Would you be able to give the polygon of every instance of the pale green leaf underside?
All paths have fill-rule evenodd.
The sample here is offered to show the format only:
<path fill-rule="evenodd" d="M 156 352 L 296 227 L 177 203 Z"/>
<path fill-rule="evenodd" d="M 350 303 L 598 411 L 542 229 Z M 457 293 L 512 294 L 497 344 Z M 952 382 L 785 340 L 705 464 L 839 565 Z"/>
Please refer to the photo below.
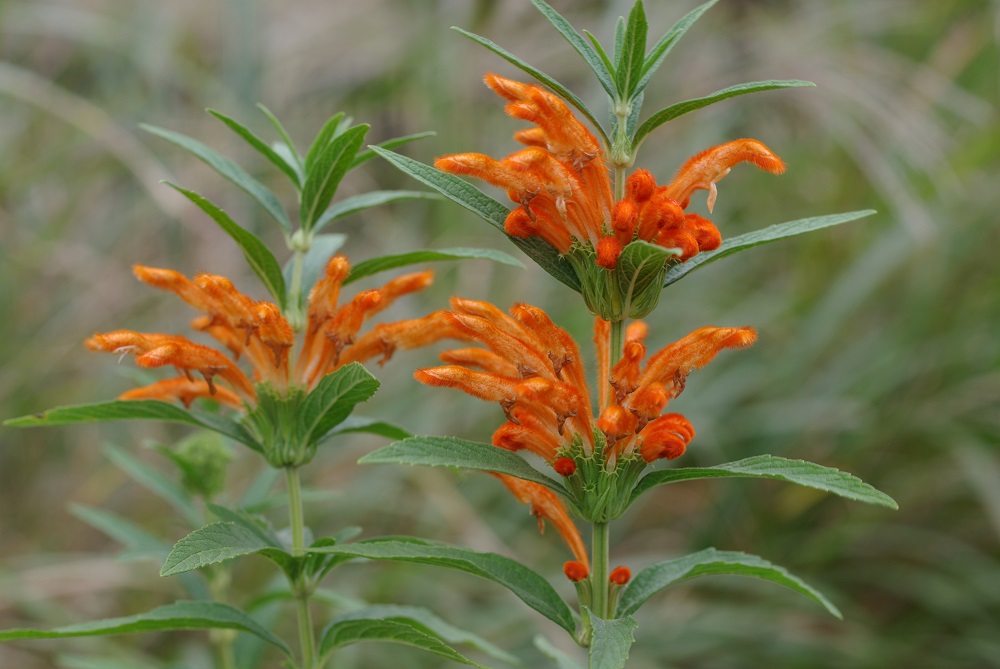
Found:
<path fill-rule="evenodd" d="M 784 569 L 756 556 L 740 552 L 724 551 L 709 548 L 690 555 L 652 565 L 635 574 L 621 595 L 617 615 L 629 615 L 637 611 L 649 597 L 672 584 L 700 576 L 722 574 L 750 576 L 767 580 L 787 587 L 814 600 L 837 618 L 842 618 L 840 611 L 820 593 Z"/>
<path fill-rule="evenodd" d="M 359 464 L 403 464 L 427 466 L 444 466 L 505 474 L 542 485 L 562 495 L 568 495 L 567 491 L 560 483 L 536 470 L 521 457 L 507 450 L 485 443 L 469 441 L 453 437 L 439 436 L 415 436 L 378 449 L 364 456 L 359 460 Z"/>
<path fill-rule="evenodd" d="M 667 271 L 664 286 L 672 284 L 698 268 L 737 252 L 757 246 L 820 229 L 849 222 L 876 214 L 875 210 L 861 210 L 853 212 L 806 218 L 774 225 L 724 240 L 720 247 L 712 251 L 702 252 L 685 262 L 674 266 Z"/>
<path fill-rule="evenodd" d="M 506 265 L 523 268 L 523 264 L 511 255 L 497 250 L 477 248 L 449 248 L 451 249 L 421 250 L 400 254 L 371 258 L 360 262 L 352 267 L 348 276 L 343 282 L 343 286 L 372 274 L 418 263 L 469 259 L 475 259 L 488 260 Z"/>
<path fill-rule="evenodd" d="M 757 478 L 776 479 L 828 492 L 856 501 L 897 509 L 898 505 L 892 498 L 849 473 L 802 460 L 794 460 L 768 455 L 761 455 L 707 468 L 686 468 L 663 470 L 650 473 L 641 479 L 632 492 L 631 503 L 644 493 L 657 486 L 686 480 L 712 478 Z"/>
<path fill-rule="evenodd" d="M 147 612 L 131 616 L 108 619 L 60 627 L 48 630 L 30 629 L 16 629 L 0 631 L 0 641 L 23 639 L 41 639 L 112 635 L 167 630 L 212 629 L 232 629 L 249 633 L 279 648 L 286 656 L 291 657 L 291 651 L 282 640 L 237 609 L 221 603 L 206 601 L 182 601 L 162 606 Z"/>
<path fill-rule="evenodd" d="M 588 669 L 624 669 L 628 657 L 630 648 L 634 641 L 633 631 L 639 627 L 633 618 L 626 616 L 611 620 L 605 620 L 597 617 L 584 607 L 593 627 L 593 635 L 589 653 Z"/>

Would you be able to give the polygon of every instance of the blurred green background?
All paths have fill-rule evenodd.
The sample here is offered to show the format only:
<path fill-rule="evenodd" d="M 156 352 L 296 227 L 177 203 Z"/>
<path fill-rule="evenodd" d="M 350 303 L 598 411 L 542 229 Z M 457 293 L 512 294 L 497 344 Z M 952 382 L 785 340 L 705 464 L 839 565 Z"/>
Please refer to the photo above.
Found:
<path fill-rule="evenodd" d="M 740 167 L 722 183 L 713 221 L 728 236 L 794 218 L 872 207 L 878 216 L 749 252 L 704 269 L 668 290 L 650 322 L 650 345 L 659 347 L 702 325 L 755 325 L 761 340 L 751 350 L 726 354 L 694 377 L 672 408 L 687 414 L 699 432 L 683 463 L 708 465 L 761 453 L 813 460 L 851 471 L 897 498 L 900 512 L 864 507 L 799 488 L 750 482 L 690 483 L 650 495 L 615 526 L 613 562 L 638 566 L 708 546 L 753 552 L 785 567 L 825 591 L 846 614 L 842 624 L 791 592 L 743 579 L 702 579 L 670 590 L 644 607 L 629 668 L 1000 667 L 1000 284 L 996 257 L 1000 242 L 1000 3 L 988 0 L 721 0 L 676 47 L 647 91 L 647 112 L 742 81 L 784 77 L 814 80 L 819 88 L 740 97 L 672 122 L 647 141 L 637 162 L 665 180 L 692 152 L 745 135 L 767 142 L 790 166 L 781 178 Z M 158 180 L 166 178 L 204 193 L 276 246 L 281 236 L 250 200 L 195 159 L 136 128 L 140 121 L 184 132 L 232 157 L 288 200 L 287 184 L 203 108 L 217 108 L 271 138 L 256 101 L 269 106 L 303 147 L 327 117 L 340 110 L 371 124 L 370 141 L 431 129 L 439 134 L 402 150 L 424 161 L 451 151 L 510 152 L 515 123 L 479 81 L 485 70 L 515 75 L 508 64 L 447 29 L 454 24 L 485 35 L 553 75 L 595 106 L 600 90 L 579 58 L 525 0 L 252 1 L 5 0 L 0 12 L 0 418 L 114 396 L 133 385 L 130 365 L 85 352 L 80 342 L 93 332 L 121 327 L 183 333 L 191 310 L 132 279 L 132 262 L 224 274 L 253 295 L 263 294 L 235 246 L 200 212 Z M 176 582 L 158 578 L 158 563 L 115 561 L 117 545 L 67 512 L 71 502 L 117 511 L 171 542 L 186 532 L 161 503 L 109 462 L 104 446 L 119 445 L 166 472 L 170 465 L 146 445 L 177 440 L 185 430 L 147 424 L 0 432 L 0 626 L 61 624 L 139 611 L 180 596 Z M 322 532 L 362 524 L 366 534 L 409 533 L 520 557 L 567 591 L 560 568 L 567 555 L 555 534 L 538 536 L 533 518 L 489 477 L 392 466 L 357 468 L 357 457 L 384 442 L 361 436 L 325 449 L 307 474 L 311 488 L 332 493 L 307 507 L 307 522 Z M 427 606 L 524 658 L 527 667 L 549 666 L 530 641 L 539 632 L 568 649 L 560 631 L 497 586 L 430 567 L 360 564 L 336 571 L 329 585 L 352 596 Z M 356 259 L 417 248 L 482 245 L 519 253 L 480 220 L 448 203 L 412 202 L 342 220 L 336 230 L 351 235 L 345 251 Z M 412 317 L 443 306 L 449 295 L 540 304 L 589 347 L 591 321 L 578 298 L 533 266 L 523 271 L 472 261 L 437 268 L 438 282 L 428 294 L 400 302 L 387 317 Z M 435 361 L 432 350 L 400 354 L 379 372 L 385 387 L 364 411 L 419 431 L 486 440 L 501 420 L 500 411 L 471 398 L 417 386 L 411 370 Z M 116 656 L 121 667 L 205 667 L 204 634 L 2 645 L 0 667 L 105 667 L 86 658 Z M 438 667 L 437 657 L 370 645 L 342 653 L 337 667 Z M 552 2 L 572 23 L 607 40 L 626 2 Z M 374 160 L 345 180 L 340 197 L 376 188 L 421 188 L 386 164 Z M 234 603 L 268 579 L 268 566 L 256 557 L 236 568 Z M 696 2 L 647 2 L 654 40 Z M 257 464 L 242 456 L 229 476 L 233 490 L 243 487 Z"/>

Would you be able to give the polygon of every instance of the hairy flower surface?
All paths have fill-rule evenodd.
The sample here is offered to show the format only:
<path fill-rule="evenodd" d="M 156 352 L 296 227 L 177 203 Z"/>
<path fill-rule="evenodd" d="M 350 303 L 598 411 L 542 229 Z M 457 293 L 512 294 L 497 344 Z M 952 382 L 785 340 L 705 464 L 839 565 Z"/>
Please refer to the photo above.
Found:
<path fill-rule="evenodd" d="M 515 237 L 538 236 L 564 255 L 577 242 L 596 252 L 596 264 L 607 269 L 614 268 L 624 247 L 637 239 L 680 251 L 681 262 L 700 252 L 715 249 L 721 244 L 721 234 L 710 220 L 686 210 L 695 191 L 708 190 L 708 210 L 712 212 L 717 195 L 717 184 L 737 163 L 748 162 L 777 175 L 785 170 L 784 163 L 761 142 L 751 139 L 740 139 L 707 149 L 687 160 L 668 185 L 658 186 L 651 172 L 639 169 L 626 180 L 624 196 L 616 202 L 603 147 L 591 131 L 577 119 L 561 99 L 540 87 L 489 74 L 484 79 L 488 87 L 507 100 L 506 111 L 510 116 L 532 123 L 535 127 L 516 132 L 513 138 L 527 146 L 499 161 L 483 154 L 465 153 L 443 156 L 434 163 L 438 169 L 452 174 L 471 176 L 505 189 L 511 200 L 519 205 L 506 218 L 505 231 Z"/>

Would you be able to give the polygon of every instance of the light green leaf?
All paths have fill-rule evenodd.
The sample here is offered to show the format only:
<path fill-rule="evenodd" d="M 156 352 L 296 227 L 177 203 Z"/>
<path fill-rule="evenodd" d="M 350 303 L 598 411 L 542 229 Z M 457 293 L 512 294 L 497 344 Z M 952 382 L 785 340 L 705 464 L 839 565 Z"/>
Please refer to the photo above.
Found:
<path fill-rule="evenodd" d="M 464 207 L 503 232 L 505 219 L 510 212 L 509 209 L 474 186 L 457 177 L 396 153 L 373 147 L 376 153 L 390 162 L 402 171 L 434 189 L 449 199 Z M 574 290 L 580 292 L 580 282 L 571 266 L 556 250 L 538 237 L 525 238 L 507 237 L 548 273 Z"/>
<path fill-rule="evenodd" d="M 477 259 L 488 260 L 506 265 L 523 268 L 523 264 L 515 258 L 504 252 L 490 249 L 470 248 L 451 248 L 449 249 L 425 250 L 413 251 L 401 254 L 371 258 L 365 260 L 352 267 L 350 273 L 343 283 L 345 285 L 373 274 L 388 270 L 419 263 L 465 259 Z"/>
<path fill-rule="evenodd" d="M 14 427 L 33 427 L 71 425 L 71 424 L 136 420 L 155 420 L 188 424 L 218 432 L 248 446 L 257 452 L 262 452 L 262 448 L 239 423 L 220 415 L 184 409 L 173 404 L 156 400 L 117 400 L 108 402 L 58 407 L 36 414 L 7 420 L 2 424 Z"/>
<path fill-rule="evenodd" d="M 70 511 L 73 515 L 89 525 L 102 532 L 125 546 L 125 550 L 119 555 L 120 560 L 128 560 L 150 558 L 161 560 L 170 551 L 170 544 L 150 534 L 144 529 L 132 521 L 117 514 L 103 510 L 78 504 L 70 504 Z"/>
<path fill-rule="evenodd" d="M 593 629 L 593 635 L 588 654 L 589 658 L 588 669 L 624 669 L 628 657 L 630 648 L 635 640 L 633 634 L 638 625 L 631 617 L 626 616 L 611 620 L 605 620 L 596 616 L 586 607 L 582 607 L 588 617 Z"/>
<path fill-rule="evenodd" d="M 286 130 L 276 116 L 266 107 L 258 102 L 257 107 L 271 123 L 281 138 L 284 146 L 293 165 L 299 175 L 299 183 L 303 182 L 305 173 L 303 160 L 296 149 L 294 143 Z"/>
<path fill-rule="evenodd" d="M 681 253 L 680 249 L 666 248 L 637 239 L 624 247 L 614 270 L 618 285 L 618 289 L 623 301 L 622 314 L 630 318 L 641 318 L 649 314 L 658 303 L 666 270 L 667 261 Z"/>
<path fill-rule="evenodd" d="M 344 366 L 332 373 L 325 376 L 303 402 L 301 410 L 301 420 L 304 427 L 304 438 L 306 442 L 317 440 L 328 433 L 347 418 L 357 404 L 368 400 L 374 395 L 380 385 L 378 380 L 359 363 L 355 362 Z"/>
<path fill-rule="evenodd" d="M 261 183 L 252 177 L 234 162 L 198 141 L 175 132 L 144 124 L 139 124 L 144 130 L 169 141 L 193 154 L 250 195 L 278 222 L 285 231 L 289 231 L 291 227 L 290 222 L 276 195 Z"/>
<path fill-rule="evenodd" d="M 281 549 L 283 546 L 267 519 L 242 509 L 233 509 L 213 503 L 207 503 L 207 507 L 219 521 L 233 523 L 254 534 L 268 546 Z"/>
<path fill-rule="evenodd" d="M 603 46 L 595 36 L 590 32 L 586 30 L 583 30 L 584 35 L 586 36 L 604 66 L 604 68 L 613 79 L 616 69 L 615 65 L 606 52 Z"/>
<path fill-rule="evenodd" d="M 233 221 L 223 210 L 206 198 L 197 193 L 167 181 L 167 184 L 184 195 L 213 219 L 240 247 L 251 268 L 260 279 L 265 287 L 282 309 L 285 305 L 285 286 L 281 268 L 271 251 L 258 237 Z"/>
<path fill-rule="evenodd" d="M 363 143 L 369 126 L 359 125 L 345 131 L 333 139 L 316 159 L 309 170 L 302 190 L 300 216 L 303 228 L 310 232 L 330 203 L 343 177 L 350 168 L 352 162 Z"/>
<path fill-rule="evenodd" d="M 543 0 L 530 0 L 534 5 L 579 54 L 594 72 L 602 86 L 610 97 L 614 98 L 616 93 L 615 84 L 608 72 L 604 68 L 601 59 L 565 18 L 557 12 Z"/>
<path fill-rule="evenodd" d="M 637 148 L 651 131 L 667 122 L 683 115 L 729 98 L 756 92 L 779 89 L 802 87 L 814 87 L 815 83 L 799 80 L 768 80 L 766 81 L 750 82 L 727 87 L 704 97 L 683 101 L 672 105 L 655 113 L 640 125 L 633 139 L 633 146 Z"/>
<path fill-rule="evenodd" d="M 477 635 L 458 628 L 445 621 L 429 610 L 421 607 L 396 605 L 374 605 L 360 608 L 337 616 L 326 629 L 330 629 L 337 623 L 360 619 L 373 621 L 382 620 L 392 620 L 409 624 L 415 629 L 451 645 L 464 644 L 510 664 L 521 665 L 518 659 Z M 321 639 L 327 635 L 325 630 Z"/>
<path fill-rule="evenodd" d="M 839 610 L 820 593 L 785 570 L 757 556 L 731 551 L 718 551 L 712 547 L 690 555 L 652 565 L 635 574 L 622 593 L 618 608 L 618 615 L 629 615 L 637 611 L 650 596 L 672 584 L 700 576 L 716 574 L 730 574 L 756 577 L 774 582 L 796 591 L 816 601 L 837 618 L 843 618 Z"/>
<path fill-rule="evenodd" d="M 159 607 L 144 613 L 131 616 L 108 619 L 60 627 L 49 630 L 27 629 L 0 630 L 0 640 L 62 638 L 112 635 L 165 630 L 211 629 L 233 629 L 252 634 L 277 647 L 287 656 L 291 658 L 291 651 L 282 640 L 237 609 L 217 602 L 192 600 L 179 602 Z"/>
<path fill-rule="evenodd" d="M 504 586 L 529 606 L 573 634 L 575 630 L 573 615 L 566 603 L 542 576 L 518 562 L 497 554 L 477 552 L 444 544 L 408 538 L 390 537 L 322 548 L 308 548 L 307 552 L 329 553 L 376 559 L 438 565 L 480 576 Z"/>
<path fill-rule="evenodd" d="M 382 190 L 369 192 L 346 198 L 332 205 L 322 214 L 313 227 L 314 232 L 319 230 L 329 223 L 357 212 L 395 201 L 421 199 L 436 200 L 440 199 L 437 194 L 417 191 L 397 190 Z M 373 151 L 368 153 L 375 155 Z"/>
<path fill-rule="evenodd" d="M 432 130 L 393 138 L 374 145 L 384 149 L 392 149 L 406 144 L 411 142 L 436 135 Z M 370 159 L 375 157 L 375 152 L 370 148 L 357 154 L 352 164 L 351 169 L 356 167 Z"/>
<path fill-rule="evenodd" d="M 645 62 L 645 48 L 647 36 L 648 26 L 642 2 L 638 0 L 633 6 L 630 12 L 622 46 L 620 64 L 615 76 L 619 98 L 626 100 L 631 99 L 637 88 Z"/>
<path fill-rule="evenodd" d="M 542 485 L 562 495 L 569 495 L 560 483 L 536 470 L 521 457 L 509 451 L 489 444 L 442 436 L 415 436 L 378 449 L 364 456 L 359 460 L 359 464 L 384 464 L 389 463 L 428 466 L 444 466 L 506 474 Z"/>
<path fill-rule="evenodd" d="M 344 616 L 336 616 L 324 632 L 320 642 L 318 653 L 322 657 L 337 648 L 362 641 L 379 641 L 402 644 L 422 649 L 458 663 L 480 667 L 484 666 L 470 660 L 456 651 L 439 638 L 404 618 L 400 619 L 374 619 L 352 618 L 342 619 Z"/>
<path fill-rule="evenodd" d="M 347 239 L 347 235 L 337 233 L 316 235 L 308 252 L 302 258 L 302 274 L 301 283 L 303 296 L 307 295 L 316 282 L 324 272 L 327 262 L 343 245 Z M 283 277 L 287 285 L 291 285 L 294 271 L 294 257 L 286 263 L 283 272 Z"/>
<path fill-rule="evenodd" d="M 545 637 L 541 635 L 536 635 L 533 640 L 533 643 L 538 650 L 556 664 L 556 669 L 582 669 L 581 665 L 574 659 L 555 646 Z"/>
<path fill-rule="evenodd" d="M 191 525 L 197 526 L 203 522 L 201 514 L 190 495 L 185 491 L 183 487 L 153 468 L 140 461 L 121 449 L 109 445 L 104 451 L 109 460 L 125 472 L 133 479 L 167 502 L 182 515 L 185 520 Z"/>
<path fill-rule="evenodd" d="M 634 91 L 633 96 L 644 90 L 652 76 L 662 63 L 667 55 L 677 42 L 700 17 L 706 11 L 714 5 L 718 0 L 710 0 L 686 14 L 656 43 L 650 51 L 642 70 L 641 77 Z"/>
<path fill-rule="evenodd" d="M 274 165 L 288 176 L 297 189 L 301 187 L 300 178 L 296 168 L 275 151 L 272 147 L 261 139 L 245 126 L 234 119 L 214 109 L 207 109 L 208 113 L 217 118 L 259 152 Z M 284 220 L 288 222 L 287 216 Z"/>
<path fill-rule="evenodd" d="M 393 439 L 404 439 L 414 436 L 402 428 L 384 421 L 356 416 L 350 416 L 328 433 L 325 437 L 331 437 L 335 435 L 354 433 L 365 433 L 378 435 Z"/>
<path fill-rule="evenodd" d="M 582 113 L 600 135 L 606 146 L 610 145 L 610 141 L 604 129 L 586 104 L 566 87 L 550 76 L 527 63 L 490 40 L 481 36 L 456 27 L 451 28 L 495 53 L 542 83 L 563 99 Z M 610 74 L 605 73 L 605 78 L 610 82 Z"/>
<path fill-rule="evenodd" d="M 674 283 L 696 269 L 722 258 L 737 252 L 781 239 L 856 220 L 875 214 L 875 210 L 860 210 L 846 213 L 806 218 L 774 225 L 755 231 L 724 240 L 720 247 L 712 251 L 702 252 L 685 262 L 674 266 L 668 270 L 665 280 L 664 287 Z"/>
<path fill-rule="evenodd" d="M 245 525 L 232 522 L 215 522 L 198 529 L 177 542 L 166 559 L 161 570 L 161 576 L 170 576 L 190 571 L 245 555 L 259 553 L 273 560 L 287 572 L 293 568 L 294 560 L 290 554 L 266 541 L 259 532 L 248 529 Z"/>
<path fill-rule="evenodd" d="M 327 120 L 321 128 L 312 142 L 305 158 L 305 169 L 306 173 L 311 172 L 317 159 L 328 146 L 333 137 L 337 135 L 345 118 L 344 112 L 338 112 Z"/>
<path fill-rule="evenodd" d="M 897 509 L 898 505 L 892 498 L 849 473 L 802 460 L 794 460 L 768 455 L 760 455 L 733 462 L 706 468 L 689 468 L 671 469 L 652 472 L 641 478 L 632 493 L 630 504 L 645 492 L 657 486 L 685 480 L 712 478 L 762 478 L 782 480 L 831 493 L 856 501 Z"/>

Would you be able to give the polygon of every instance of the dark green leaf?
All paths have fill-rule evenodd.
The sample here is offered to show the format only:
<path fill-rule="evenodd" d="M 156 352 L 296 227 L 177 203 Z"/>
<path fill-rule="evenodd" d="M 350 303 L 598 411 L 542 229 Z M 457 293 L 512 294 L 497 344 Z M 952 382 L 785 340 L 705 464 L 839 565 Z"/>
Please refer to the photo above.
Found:
<path fill-rule="evenodd" d="M 261 533 L 247 528 L 244 524 L 231 522 L 215 522 L 198 529 L 177 542 L 166 559 L 161 570 L 161 576 L 170 576 L 193 570 L 242 556 L 259 553 L 273 560 L 287 572 L 292 569 L 294 560 L 291 555 L 262 538 Z"/>
<path fill-rule="evenodd" d="M 125 550 L 118 556 L 124 560 L 152 558 L 161 560 L 170 551 L 170 544 L 150 534 L 144 529 L 132 521 L 117 514 L 103 510 L 76 504 L 70 504 L 70 511 L 73 515 L 117 541 L 125 546 Z"/>
<path fill-rule="evenodd" d="M 326 121 L 312 142 L 305 158 L 305 170 L 307 174 L 311 172 L 316 160 L 326 148 L 332 139 L 338 132 L 345 117 L 344 112 L 339 112 Z"/>
<path fill-rule="evenodd" d="M 446 249 L 413 251 L 401 254 L 371 258 L 358 263 L 352 267 L 350 273 L 343 283 L 345 285 L 373 274 L 409 265 L 427 262 L 467 259 L 481 259 L 521 268 L 525 267 L 522 263 L 505 252 L 490 249 L 468 248 L 452 248 Z"/>
<path fill-rule="evenodd" d="M 263 449 L 249 434 L 244 427 L 229 418 L 216 414 L 187 410 L 173 404 L 156 400 L 117 400 L 107 402 L 59 407 L 37 414 L 6 420 L 3 425 L 18 427 L 56 426 L 83 423 L 106 422 L 133 420 L 155 420 L 182 423 L 210 429 L 242 443 L 259 452 Z"/>
<path fill-rule="evenodd" d="M 631 498 L 632 502 L 645 492 L 657 486 L 685 480 L 712 478 L 762 478 L 782 480 L 831 493 L 856 501 L 897 509 L 898 505 L 892 498 L 847 472 L 801 460 L 794 460 L 768 455 L 760 455 L 733 462 L 706 468 L 689 468 L 671 469 L 652 472 L 641 479 L 633 491 Z"/>
<path fill-rule="evenodd" d="M 105 449 L 105 454 L 114 464 L 127 473 L 130 477 L 167 502 L 182 515 L 185 520 L 191 525 L 197 526 L 203 522 L 201 514 L 190 495 L 181 486 L 158 471 L 138 460 L 123 450 L 108 445 Z"/>
<path fill-rule="evenodd" d="M 347 130 L 332 140 L 317 158 L 308 173 L 302 190 L 300 216 L 303 228 L 310 232 L 329 205 L 343 177 L 350 168 L 352 162 L 363 143 L 369 126 L 361 125 Z"/>
<path fill-rule="evenodd" d="M 723 551 L 709 548 L 687 556 L 654 564 L 635 574 L 622 593 L 618 608 L 618 615 L 629 615 L 637 611 L 648 598 L 669 585 L 700 576 L 716 574 L 729 574 L 751 576 L 771 581 L 792 589 L 816 601 L 837 618 L 843 618 L 839 610 L 820 593 L 783 569 L 759 557 L 739 552 Z"/>
<path fill-rule="evenodd" d="M 414 435 L 395 425 L 379 420 L 354 416 L 350 416 L 328 433 L 327 438 L 335 435 L 353 433 L 368 433 L 386 437 L 392 439 L 405 439 Z"/>
<path fill-rule="evenodd" d="M 401 644 L 422 649 L 461 664 L 483 667 L 460 654 L 435 635 L 429 633 L 406 619 L 365 619 L 353 618 L 343 619 L 339 616 L 334 618 L 324 632 L 318 649 L 319 655 L 323 657 L 336 648 L 363 641 L 381 641 Z"/>
<path fill-rule="evenodd" d="M 236 223 L 219 207 L 199 194 L 169 182 L 164 182 L 184 195 L 207 214 L 240 246 L 248 263 L 281 308 L 285 307 L 285 284 L 280 266 L 268 247 L 255 235 Z"/>
<path fill-rule="evenodd" d="M 177 145 L 191 153 L 206 163 L 224 177 L 248 193 L 278 222 L 285 231 L 290 231 L 290 221 L 276 196 L 265 186 L 248 174 L 234 162 L 198 141 L 180 134 L 157 127 L 141 124 L 143 129 Z"/>
<path fill-rule="evenodd" d="M 593 628 L 593 634 L 591 644 L 589 648 L 589 658 L 588 669 L 624 669 L 628 657 L 630 648 L 634 641 L 633 631 L 639 626 L 632 618 L 627 616 L 611 620 L 605 620 L 595 616 L 587 607 L 583 608 Z"/>
<path fill-rule="evenodd" d="M 246 127 L 237 121 L 213 109 L 207 109 L 208 113 L 220 120 L 283 172 L 285 173 L 297 188 L 301 187 L 299 174 L 294 166 L 289 163 L 272 148 Z"/>
<path fill-rule="evenodd" d="M 711 0 L 691 11 L 679 20 L 651 49 L 643 67 L 641 77 L 634 91 L 634 95 L 643 91 L 654 73 L 662 63 L 666 56 L 677 42 L 700 17 L 706 11 L 719 0 Z"/>
<path fill-rule="evenodd" d="M 876 210 L 861 210 L 852 212 L 801 219 L 774 225 L 755 231 L 727 239 L 715 250 L 697 254 L 686 262 L 676 265 L 669 269 L 666 276 L 664 286 L 672 284 L 698 268 L 737 252 L 781 239 L 856 220 L 874 214 Z"/>
<path fill-rule="evenodd" d="M 602 86 L 611 98 L 615 96 L 615 84 L 609 74 L 604 69 L 601 59 L 565 18 L 564 18 L 543 0 L 530 0 L 534 5 L 579 54 L 594 72 Z"/>
<path fill-rule="evenodd" d="M 306 441 L 317 440 L 328 433 L 348 417 L 356 405 L 371 398 L 380 386 L 379 381 L 360 364 L 355 362 L 344 366 L 323 378 L 315 389 L 310 393 L 302 404 L 301 419 L 304 429 L 303 433 Z"/>
<path fill-rule="evenodd" d="M 265 115 L 282 139 L 292 163 L 299 175 L 299 183 L 303 182 L 305 173 L 303 160 L 296 149 L 295 145 L 286 130 L 274 114 L 266 107 L 262 104 L 258 103 L 257 108 Z"/>
<path fill-rule="evenodd" d="M 302 295 L 307 295 L 316 282 L 324 272 L 329 259 L 343 246 L 347 239 L 346 235 L 338 233 L 316 235 L 309 249 L 302 258 L 302 274 L 301 279 Z M 293 285 L 294 257 L 284 266 L 283 275 L 286 285 Z"/>
<path fill-rule="evenodd" d="M 179 601 L 141 614 L 72 625 L 47 630 L 27 629 L 0 630 L 0 640 L 62 638 L 112 635 L 165 630 L 200 629 L 233 629 L 252 634 L 277 647 L 287 656 L 291 658 L 291 651 L 282 640 L 237 609 L 224 604 L 208 601 Z"/>
<path fill-rule="evenodd" d="M 386 190 L 382 191 L 374 191 L 346 198 L 328 208 L 316 222 L 313 228 L 314 233 L 329 223 L 357 212 L 392 202 L 402 200 L 424 199 L 435 200 L 439 199 L 438 195 L 426 192 L 399 190 Z M 370 155 L 375 155 L 373 151 Z"/>
<path fill-rule="evenodd" d="M 649 314 L 655 307 L 658 302 L 666 269 L 667 260 L 681 253 L 680 249 L 666 248 L 637 239 L 624 247 L 614 271 L 618 284 L 618 288 L 624 304 L 621 312 L 629 318 L 641 318 Z"/>
<path fill-rule="evenodd" d="M 381 142 L 375 145 L 381 148 L 388 149 L 392 149 L 414 141 L 429 137 L 436 135 L 434 131 L 425 131 L 395 138 Z M 352 169 L 376 156 L 375 151 L 368 149 L 357 154 L 351 167 Z"/>
<path fill-rule="evenodd" d="M 433 436 L 415 436 L 378 449 L 359 459 L 360 464 L 378 464 L 387 463 L 432 466 L 444 466 L 506 474 L 542 485 L 562 495 L 569 494 L 561 484 L 536 470 L 521 457 L 509 451 L 489 444 L 464 440 L 453 437 Z"/>
<path fill-rule="evenodd" d="M 436 190 L 447 198 L 464 207 L 503 232 L 505 219 L 510 212 L 508 208 L 464 180 L 399 154 L 373 147 L 374 151 L 409 175 Z M 509 239 L 551 275 L 574 290 L 580 292 L 580 282 L 569 263 L 552 247 L 538 237 L 524 238 L 512 237 L 508 235 Z"/>
<path fill-rule="evenodd" d="M 331 553 L 374 559 L 421 563 L 447 567 L 479 576 L 493 581 L 507 588 L 530 607 L 559 625 L 572 634 L 576 630 L 572 613 L 567 605 L 553 588 L 541 575 L 511 559 L 493 553 L 481 553 L 439 543 L 407 538 L 389 537 L 324 548 L 307 549 L 308 552 Z"/>
<path fill-rule="evenodd" d="M 642 74 L 645 58 L 645 49 L 648 27 L 643 5 L 641 0 L 637 0 L 630 11 L 622 48 L 619 68 L 615 73 L 615 78 L 620 99 L 626 100 L 631 99 L 635 92 Z"/>
<path fill-rule="evenodd" d="M 451 28 L 456 31 L 492 51 L 545 85 L 555 93 L 582 113 L 600 135 L 606 146 L 611 144 L 607 134 L 592 112 L 585 103 L 567 88 L 552 77 L 523 61 L 495 43 L 483 37 L 456 27 Z M 605 76 L 610 82 L 610 75 Z"/>
<path fill-rule="evenodd" d="M 815 83 L 798 80 L 768 80 L 766 81 L 750 82 L 732 86 L 725 88 L 703 97 L 679 102 L 657 112 L 641 124 L 637 130 L 633 139 L 633 146 L 637 148 L 651 131 L 667 122 L 685 114 L 735 96 L 770 90 L 801 87 L 814 87 Z"/>

